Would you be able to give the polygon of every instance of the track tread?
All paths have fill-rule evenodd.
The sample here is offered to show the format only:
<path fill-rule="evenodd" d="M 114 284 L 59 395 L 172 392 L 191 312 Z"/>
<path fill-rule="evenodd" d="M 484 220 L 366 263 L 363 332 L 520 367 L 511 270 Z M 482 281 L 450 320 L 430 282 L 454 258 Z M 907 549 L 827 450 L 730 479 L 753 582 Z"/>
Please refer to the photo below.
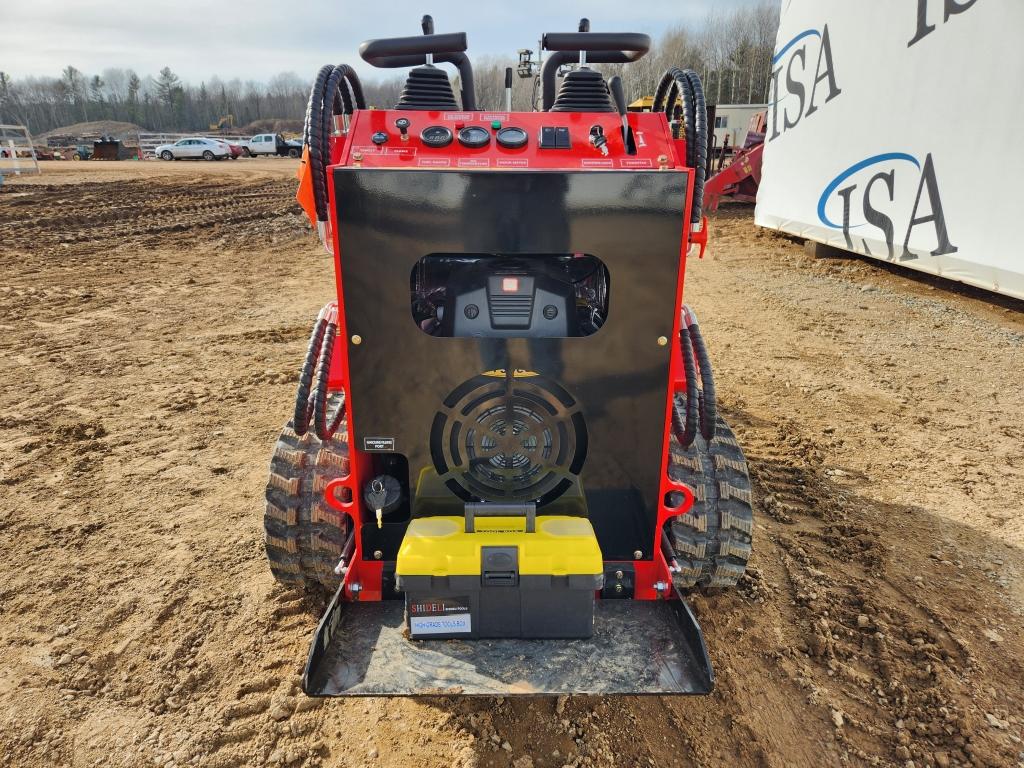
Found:
<path fill-rule="evenodd" d="M 329 482 L 349 474 L 347 431 L 342 427 L 326 445 L 309 432 L 299 437 L 289 422 L 283 430 L 273 450 L 266 492 L 266 510 L 264 516 L 265 548 L 271 571 L 276 580 L 286 585 L 299 587 L 335 589 L 341 580 L 333 572 L 341 553 L 351 525 L 348 516 L 332 510 L 322 498 L 322 492 Z"/>
<path fill-rule="evenodd" d="M 752 550 L 753 517 L 751 484 L 746 461 L 738 442 L 720 415 L 716 423 L 715 437 L 708 443 L 699 434 L 689 448 L 683 448 L 673 434 L 670 447 L 669 473 L 674 481 L 685 483 L 694 491 L 694 505 L 689 512 L 670 521 L 670 538 L 682 571 L 674 576 L 675 585 L 683 589 L 733 587 L 743 575 Z"/>

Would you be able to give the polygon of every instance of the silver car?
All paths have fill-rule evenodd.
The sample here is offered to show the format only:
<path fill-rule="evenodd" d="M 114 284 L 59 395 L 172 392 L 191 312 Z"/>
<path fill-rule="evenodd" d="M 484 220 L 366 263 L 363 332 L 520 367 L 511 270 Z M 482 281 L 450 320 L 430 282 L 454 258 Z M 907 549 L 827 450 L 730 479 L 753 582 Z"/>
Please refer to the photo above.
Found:
<path fill-rule="evenodd" d="M 226 143 L 202 137 L 187 137 L 172 144 L 162 145 L 156 148 L 155 152 L 156 156 L 166 161 L 188 158 L 211 160 L 220 160 L 230 156 L 231 152 Z"/>

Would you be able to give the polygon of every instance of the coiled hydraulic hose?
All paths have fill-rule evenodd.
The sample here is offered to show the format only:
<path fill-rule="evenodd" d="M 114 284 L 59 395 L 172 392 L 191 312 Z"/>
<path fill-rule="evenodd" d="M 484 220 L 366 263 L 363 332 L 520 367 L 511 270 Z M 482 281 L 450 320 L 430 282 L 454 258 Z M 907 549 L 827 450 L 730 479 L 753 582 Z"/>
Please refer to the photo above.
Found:
<path fill-rule="evenodd" d="M 700 378 L 700 387 L 697 406 L 701 435 L 708 443 L 713 439 L 716 431 L 717 413 L 717 399 L 710 359 L 695 315 L 689 308 L 684 306 L 683 315 L 683 324 L 686 328 L 692 348 L 691 354 L 695 355 Z M 690 371 L 687 370 L 687 381 L 690 382 Z M 690 389 L 688 383 L 688 395 Z"/>
<path fill-rule="evenodd" d="M 355 71 L 346 64 L 336 66 L 326 65 L 320 69 L 312 87 L 306 114 L 303 140 L 308 153 L 316 213 L 319 222 L 327 222 L 329 218 L 327 168 L 330 162 L 330 136 L 333 129 L 333 117 L 338 114 L 350 115 L 356 109 L 365 109 L 365 100 L 361 84 Z"/>
<path fill-rule="evenodd" d="M 707 165 L 708 139 L 707 106 L 700 78 L 695 71 L 673 68 L 666 72 L 656 90 L 652 110 L 665 112 L 675 132 L 675 138 L 679 138 L 678 132 L 681 127 L 686 143 L 686 165 L 694 170 L 694 200 L 691 215 L 691 225 L 699 225 L 702 220 L 702 211 Z M 677 122 L 676 103 L 681 102 L 682 126 Z"/>
<path fill-rule="evenodd" d="M 325 442 L 332 439 L 340 424 L 345 413 L 345 395 L 343 391 L 338 394 L 337 400 L 332 407 L 329 401 L 331 393 L 329 383 L 334 343 L 337 335 L 337 320 L 327 322 L 317 364 L 315 388 L 313 395 L 313 419 L 314 432 L 320 440 Z"/>
<path fill-rule="evenodd" d="M 697 374 L 691 338 L 688 330 L 685 326 L 680 329 L 680 343 L 687 386 L 685 412 L 685 419 L 679 417 L 678 408 L 673 409 L 674 425 L 677 438 L 684 448 L 688 448 L 692 443 L 697 433 L 699 414 L 699 398 L 697 382 Z"/>
<path fill-rule="evenodd" d="M 344 392 L 333 408 L 329 408 L 328 401 L 330 396 L 329 385 L 333 349 L 338 327 L 338 311 L 336 302 L 331 302 L 323 307 L 318 316 L 312 332 L 300 375 L 293 416 L 293 430 L 302 437 L 307 431 L 312 420 L 315 435 L 322 440 L 328 440 L 334 435 L 344 415 Z"/>
<path fill-rule="evenodd" d="M 712 371 L 709 356 L 699 328 L 695 324 L 692 328 L 692 340 L 698 363 L 701 378 L 700 419 L 701 434 L 706 441 L 711 441 L 715 435 L 717 416 L 717 403 Z"/>
<path fill-rule="evenodd" d="M 307 432 L 312 413 L 311 389 L 327 323 L 323 311 L 317 319 L 312 332 L 300 375 L 293 416 L 293 429 L 300 437 Z"/>

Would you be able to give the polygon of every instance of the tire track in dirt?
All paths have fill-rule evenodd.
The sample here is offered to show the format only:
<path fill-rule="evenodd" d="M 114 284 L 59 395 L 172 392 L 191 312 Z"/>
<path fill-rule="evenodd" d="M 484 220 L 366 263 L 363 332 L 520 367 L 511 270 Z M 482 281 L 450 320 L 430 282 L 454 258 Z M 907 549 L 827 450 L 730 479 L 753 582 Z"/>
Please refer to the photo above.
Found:
<path fill-rule="evenodd" d="M 132 164 L 122 177 L 110 169 L 69 184 L 5 184 L 0 199 L 3 241 L 0 316 L 0 593 L 8 620 L 0 624 L 0 764 L 16 766 L 384 766 L 532 768 L 632 766 L 1009 765 L 1021 761 L 1022 651 L 1020 531 L 990 500 L 1021 498 L 1018 320 L 955 294 L 940 295 L 857 261 L 816 260 L 795 243 L 754 231 L 747 212 L 725 212 L 714 221 L 712 256 L 689 267 L 688 294 L 703 320 L 725 412 L 750 460 L 757 502 L 753 568 L 738 591 L 693 599 L 719 676 L 713 696 L 699 699 L 574 697 L 556 700 L 307 700 L 298 693 L 298 678 L 322 601 L 288 592 L 272 584 L 260 543 L 261 501 L 271 447 L 288 413 L 309 324 L 332 290 L 331 266 L 295 213 L 291 167 L 222 179 L 204 165 L 168 173 L 162 164 Z M 67 243 L 57 223 L 85 186 Z M 892 326 L 896 313 L 923 319 L 914 326 Z M 36 223 L 18 228 L 23 211 Z"/>
<path fill-rule="evenodd" d="M 252 180 L 239 185 L 220 182 L 191 183 L 175 189 L 141 180 L 79 183 L 73 186 L 65 184 L 33 185 L 8 202 L 0 196 L 0 239 L 16 252 L 47 256 L 57 249 L 75 248 L 75 254 L 90 254 L 98 247 L 109 248 L 111 244 L 138 241 L 155 244 L 154 236 L 188 231 L 196 239 L 207 239 L 232 233 L 232 226 L 247 224 L 265 225 L 285 215 L 293 225 L 301 223 L 299 208 L 293 198 L 293 183 L 280 180 Z"/>

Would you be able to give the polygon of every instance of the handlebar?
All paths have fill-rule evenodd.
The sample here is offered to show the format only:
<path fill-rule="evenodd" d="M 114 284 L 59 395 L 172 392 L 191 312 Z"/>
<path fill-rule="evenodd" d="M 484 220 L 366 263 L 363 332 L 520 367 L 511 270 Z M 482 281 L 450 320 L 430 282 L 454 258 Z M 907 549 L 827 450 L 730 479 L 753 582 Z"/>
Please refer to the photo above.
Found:
<path fill-rule="evenodd" d="M 433 54 L 435 56 L 446 54 L 464 53 L 468 47 L 466 33 L 447 33 L 364 41 L 360 46 L 359 52 L 364 61 L 374 66 L 383 67 L 390 66 L 379 62 L 390 57 Z"/>
<path fill-rule="evenodd" d="M 630 62 L 639 59 L 650 50 L 651 40 L 648 35 L 637 33 L 601 33 L 579 32 L 577 33 L 547 33 L 543 35 L 542 41 L 544 49 L 550 51 L 578 51 L 597 52 L 618 51 L 623 53 Z"/>
<path fill-rule="evenodd" d="M 641 33 L 589 33 L 589 20 L 581 19 L 578 33 L 547 33 L 542 36 L 543 49 L 554 52 L 544 63 L 541 74 L 542 110 L 550 110 L 556 98 L 555 80 L 558 69 L 564 64 L 575 64 L 580 62 L 580 51 L 586 52 L 586 60 L 589 64 L 610 63 L 631 63 L 642 57 L 650 50 L 651 40 L 649 36 Z"/>

